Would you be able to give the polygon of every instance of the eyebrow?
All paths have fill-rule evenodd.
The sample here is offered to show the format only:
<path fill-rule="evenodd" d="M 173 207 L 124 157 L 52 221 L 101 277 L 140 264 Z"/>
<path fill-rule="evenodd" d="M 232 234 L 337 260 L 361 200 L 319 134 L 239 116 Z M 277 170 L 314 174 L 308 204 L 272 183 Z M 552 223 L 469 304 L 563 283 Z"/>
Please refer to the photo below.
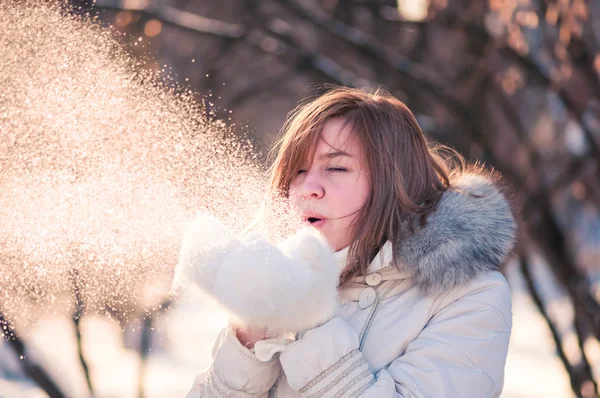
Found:
<path fill-rule="evenodd" d="M 344 156 L 352 158 L 353 157 L 355 157 L 349 153 L 340 150 L 336 150 L 336 151 L 324 153 L 324 154 L 319 155 L 319 158 L 326 159 L 331 159 Z"/>

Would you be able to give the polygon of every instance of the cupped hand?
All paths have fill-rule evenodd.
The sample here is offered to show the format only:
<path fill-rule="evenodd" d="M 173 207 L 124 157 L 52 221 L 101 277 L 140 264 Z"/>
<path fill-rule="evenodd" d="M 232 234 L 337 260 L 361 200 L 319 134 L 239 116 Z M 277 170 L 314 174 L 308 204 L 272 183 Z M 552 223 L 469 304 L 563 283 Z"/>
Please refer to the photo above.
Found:
<path fill-rule="evenodd" d="M 236 336 L 242 345 L 249 349 L 253 349 L 256 342 L 268 338 L 267 329 L 261 329 L 249 327 L 235 327 Z"/>
<path fill-rule="evenodd" d="M 256 232 L 239 237 L 228 229 L 218 218 L 205 214 L 199 214 L 184 235 L 175 280 L 192 282 L 211 297 L 238 322 L 234 323 L 251 329 L 241 330 L 238 336 L 242 344 L 252 348 L 255 342 L 265 338 L 266 332 L 260 328 L 268 327 L 270 335 L 278 336 L 284 333 L 296 333 L 322 324 L 334 316 L 338 307 L 338 294 L 339 272 L 331 249 L 325 238 L 315 228 L 302 228 L 281 242 L 275 244 Z"/>

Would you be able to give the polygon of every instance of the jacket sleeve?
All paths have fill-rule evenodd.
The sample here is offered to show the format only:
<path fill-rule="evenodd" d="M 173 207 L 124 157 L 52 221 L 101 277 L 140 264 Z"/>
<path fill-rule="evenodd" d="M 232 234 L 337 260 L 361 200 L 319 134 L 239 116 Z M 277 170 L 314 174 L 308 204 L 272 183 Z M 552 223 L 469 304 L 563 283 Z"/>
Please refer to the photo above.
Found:
<path fill-rule="evenodd" d="M 498 397 L 502 390 L 505 364 L 512 322 L 510 295 L 507 283 L 496 281 L 490 284 L 481 285 L 445 302 L 415 340 L 408 344 L 406 351 L 387 367 L 375 374 L 371 372 L 360 351 L 358 337 L 353 329 L 342 319 L 338 317 L 319 327 L 307 332 L 304 338 L 290 345 L 281 355 L 281 364 L 291 387 L 305 397 L 424 398 L 428 397 L 481 398 Z"/>
<path fill-rule="evenodd" d="M 196 377 L 193 385 L 186 398 L 238 398 L 266 398 L 269 390 L 280 375 L 281 369 L 277 356 L 268 362 L 262 362 L 257 359 L 253 352 L 241 345 L 230 325 L 220 333 L 213 349 L 213 362 L 208 371 Z"/>

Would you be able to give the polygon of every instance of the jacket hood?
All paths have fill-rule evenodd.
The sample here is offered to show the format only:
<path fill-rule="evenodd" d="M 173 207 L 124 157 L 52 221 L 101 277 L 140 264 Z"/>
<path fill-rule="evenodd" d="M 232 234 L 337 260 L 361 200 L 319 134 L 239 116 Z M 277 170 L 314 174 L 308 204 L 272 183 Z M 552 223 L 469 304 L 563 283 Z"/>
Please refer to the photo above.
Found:
<path fill-rule="evenodd" d="M 465 283 L 485 272 L 499 270 L 514 249 L 517 232 L 517 224 L 509 198 L 503 191 L 500 179 L 497 174 L 476 169 L 470 169 L 456 176 L 451 182 L 450 188 L 443 193 L 434 212 L 430 214 L 424 227 L 414 227 L 414 233 L 396 244 L 396 262 L 401 271 L 409 273 L 425 294 L 444 291 Z"/>

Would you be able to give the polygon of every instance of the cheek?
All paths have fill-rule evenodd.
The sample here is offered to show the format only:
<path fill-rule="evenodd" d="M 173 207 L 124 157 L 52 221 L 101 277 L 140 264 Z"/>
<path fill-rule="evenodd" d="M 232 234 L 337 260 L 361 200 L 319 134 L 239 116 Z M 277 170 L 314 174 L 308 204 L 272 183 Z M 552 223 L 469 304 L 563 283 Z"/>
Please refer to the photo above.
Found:
<path fill-rule="evenodd" d="M 365 204 L 370 192 L 370 185 L 369 181 L 364 178 L 352 189 L 351 197 L 353 198 L 353 202 L 356 206 L 360 208 Z"/>
<path fill-rule="evenodd" d="M 361 192 L 361 201 L 363 206 L 366 202 L 369 196 L 370 192 L 370 184 L 367 182 L 366 182 Z"/>

